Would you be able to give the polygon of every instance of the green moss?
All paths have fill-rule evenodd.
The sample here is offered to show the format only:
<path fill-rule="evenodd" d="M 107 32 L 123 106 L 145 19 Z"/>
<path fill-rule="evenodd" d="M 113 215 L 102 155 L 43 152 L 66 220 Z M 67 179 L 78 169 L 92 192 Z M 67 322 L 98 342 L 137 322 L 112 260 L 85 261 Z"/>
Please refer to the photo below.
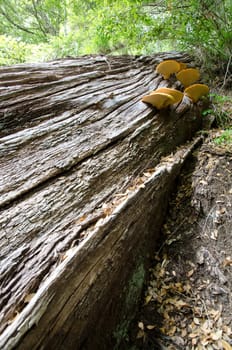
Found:
<path fill-rule="evenodd" d="M 139 264 L 137 268 L 132 276 L 131 280 L 129 282 L 128 288 L 125 290 L 126 296 L 125 300 L 126 308 L 130 308 L 140 296 L 142 287 L 143 287 L 143 284 L 145 276 L 145 270 L 143 264 Z"/>
<path fill-rule="evenodd" d="M 113 333 L 113 337 L 114 337 L 116 341 L 116 346 L 115 344 L 114 350 L 119 349 L 121 342 L 123 341 L 127 342 L 128 340 L 128 330 L 130 323 L 130 321 L 128 320 L 124 320 L 118 325 L 116 329 Z"/>
<path fill-rule="evenodd" d="M 128 339 L 128 331 L 130 323 L 135 315 L 136 310 L 136 306 L 140 298 L 143 285 L 145 276 L 145 271 L 143 263 L 137 265 L 137 267 L 127 285 L 124 289 L 121 298 L 121 303 L 124 304 L 124 317 L 118 325 L 113 333 L 113 337 L 115 338 L 116 342 L 114 349 L 115 350 L 119 349 L 122 341 L 126 342 Z"/>

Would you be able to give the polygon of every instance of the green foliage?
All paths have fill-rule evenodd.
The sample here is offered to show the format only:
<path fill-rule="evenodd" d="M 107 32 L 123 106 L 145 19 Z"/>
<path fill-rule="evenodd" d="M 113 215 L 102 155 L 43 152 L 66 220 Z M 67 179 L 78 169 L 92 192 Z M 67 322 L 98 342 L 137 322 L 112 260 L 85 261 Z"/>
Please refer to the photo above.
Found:
<path fill-rule="evenodd" d="M 30 54 L 31 52 L 31 48 L 27 45 L 21 41 L 13 38 L 2 35 L 0 35 L 0 66 L 5 65 L 10 65 L 18 63 L 23 63 Z"/>
<path fill-rule="evenodd" d="M 49 44 L 50 50 L 49 49 L 48 52 L 50 57 L 48 58 L 65 57 L 70 56 L 75 57 L 79 55 L 80 53 L 80 43 L 79 45 L 80 40 L 78 35 L 72 32 L 67 35 L 60 35 L 56 37 L 51 37 L 49 41 L 50 46 Z"/>
<path fill-rule="evenodd" d="M 221 145 L 232 145 L 232 130 L 231 128 L 229 129 L 224 130 L 220 136 L 215 138 L 214 141 L 216 144 Z"/>
<path fill-rule="evenodd" d="M 203 116 L 211 115 L 215 117 L 215 121 L 217 126 L 220 127 L 224 127 L 228 126 L 231 122 L 231 97 L 223 95 L 215 94 L 210 94 L 211 101 L 211 105 L 209 109 L 204 110 L 202 113 Z"/>
<path fill-rule="evenodd" d="M 111 1 L 94 1 L 82 3 L 77 2 L 74 8 L 74 12 L 76 17 L 76 21 L 72 20 L 72 30 L 77 31 L 79 30 L 81 39 L 81 45 L 80 49 L 82 53 L 107 53 L 111 52 L 126 53 L 134 53 L 139 49 L 141 52 L 141 30 L 145 17 L 141 17 L 140 9 L 141 1 L 136 0 L 132 1 L 131 0 Z"/>
<path fill-rule="evenodd" d="M 163 23 L 165 24 L 162 29 L 162 36 L 165 35 L 171 42 L 175 41 L 175 47 L 190 51 L 203 62 L 206 68 L 210 65 L 214 64 L 213 68 L 225 70 L 226 66 L 231 54 L 231 50 L 232 34 L 231 30 L 232 22 L 232 3 L 228 0 L 184 0 L 180 2 L 179 0 L 163 0 L 162 3 L 159 1 L 152 1 L 157 17 L 163 10 Z"/>
<path fill-rule="evenodd" d="M 66 2 L 61 0 L 0 0 L 0 32 L 20 39 L 30 43 L 47 42 L 50 35 L 56 36 L 59 35 L 60 26 L 65 22 L 67 14 L 66 7 Z"/>
<path fill-rule="evenodd" d="M 186 0 L 180 1 L 172 0 L 65 0 L 0 0 L 0 33 L 16 38 L 22 42 L 32 44 L 34 54 L 30 60 L 47 59 L 69 55 L 74 56 L 82 54 L 99 53 L 128 54 L 150 54 L 158 51 L 177 50 L 186 50 L 193 53 L 200 58 L 206 68 L 225 71 L 229 69 L 232 35 L 231 29 L 232 23 L 232 4 L 230 0 Z M 24 59 L 29 60 L 27 54 Z"/>

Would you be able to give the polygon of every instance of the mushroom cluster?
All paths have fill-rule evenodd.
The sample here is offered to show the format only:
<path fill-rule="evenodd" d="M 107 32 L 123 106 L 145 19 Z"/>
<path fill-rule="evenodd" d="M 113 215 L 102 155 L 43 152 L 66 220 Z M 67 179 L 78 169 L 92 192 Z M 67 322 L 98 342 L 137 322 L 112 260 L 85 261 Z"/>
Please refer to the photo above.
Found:
<path fill-rule="evenodd" d="M 200 78 L 200 73 L 198 69 L 194 68 L 187 68 L 186 64 L 182 62 L 178 62 L 175 60 L 165 60 L 157 65 L 156 70 L 157 73 L 161 74 L 164 79 L 169 79 L 171 75 L 175 74 L 177 80 L 182 84 L 184 91 L 182 92 L 178 90 L 171 88 L 159 88 L 153 91 L 146 95 L 142 98 L 142 102 L 150 104 L 158 109 L 164 109 L 173 104 L 180 103 L 184 95 L 188 96 L 195 104 L 202 96 L 208 95 L 209 89 L 207 85 L 196 83 Z"/>

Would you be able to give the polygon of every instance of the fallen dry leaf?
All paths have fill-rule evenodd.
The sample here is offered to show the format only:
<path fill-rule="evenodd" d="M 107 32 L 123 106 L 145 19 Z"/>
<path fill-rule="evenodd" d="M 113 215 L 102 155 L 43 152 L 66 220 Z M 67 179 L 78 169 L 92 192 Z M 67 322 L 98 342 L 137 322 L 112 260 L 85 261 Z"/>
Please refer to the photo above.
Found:
<path fill-rule="evenodd" d="M 201 339 L 201 343 L 204 347 L 208 345 L 209 344 L 209 340 L 208 337 L 203 337 L 205 338 Z"/>
<path fill-rule="evenodd" d="M 195 270 L 193 269 L 191 269 L 191 270 L 187 272 L 187 276 L 190 277 L 192 276 Z"/>
<path fill-rule="evenodd" d="M 221 340 L 222 345 L 225 350 L 232 350 L 232 348 L 230 344 L 224 340 Z"/>
<path fill-rule="evenodd" d="M 191 338 L 194 338 L 199 336 L 199 334 L 197 333 L 190 333 L 187 335 Z"/>
<path fill-rule="evenodd" d="M 230 327 L 226 325 L 223 325 L 222 327 L 223 331 L 226 335 L 231 336 L 232 335 L 232 331 Z"/>
<path fill-rule="evenodd" d="M 196 325 L 200 325 L 200 320 L 198 318 L 194 317 L 193 321 Z"/>
<path fill-rule="evenodd" d="M 137 338 L 136 336 L 137 339 L 143 338 L 145 334 L 143 330 L 140 329 L 137 334 Z"/>
<path fill-rule="evenodd" d="M 145 305 L 147 305 L 151 300 L 152 299 L 152 295 L 147 295 L 145 299 Z"/>
<path fill-rule="evenodd" d="M 199 183 L 203 185 L 207 185 L 208 183 L 208 182 L 204 180 L 200 180 Z"/>
<path fill-rule="evenodd" d="M 218 236 L 218 230 L 214 229 L 216 230 L 211 231 L 210 238 L 214 240 L 217 240 Z"/>
<path fill-rule="evenodd" d="M 164 320 L 165 319 L 167 320 L 170 319 L 168 312 L 165 310 L 163 313 Z"/>
<path fill-rule="evenodd" d="M 190 292 L 192 289 L 191 285 L 188 283 L 184 285 L 183 284 L 183 289 L 187 294 L 190 293 Z"/>
<path fill-rule="evenodd" d="M 167 302 L 173 305 L 178 309 L 180 309 L 184 307 L 190 307 L 190 305 L 184 301 L 182 300 L 177 300 L 173 298 L 174 299 L 167 299 Z"/>
<path fill-rule="evenodd" d="M 187 336 L 187 330 L 185 329 L 184 328 L 181 332 L 181 337 L 184 338 Z"/>
<path fill-rule="evenodd" d="M 210 334 L 211 338 L 215 341 L 221 339 L 222 335 L 222 330 L 219 330 L 215 332 Z"/>
<path fill-rule="evenodd" d="M 232 258 L 229 256 L 225 258 L 223 262 L 223 266 L 226 267 L 227 266 L 231 266 L 232 264 Z"/>
<path fill-rule="evenodd" d="M 173 327 L 169 328 L 168 333 L 169 336 L 173 336 L 176 332 L 176 328 L 177 330 L 176 326 L 171 326 Z"/>
<path fill-rule="evenodd" d="M 216 310 L 212 309 L 208 311 L 208 314 L 213 317 L 214 321 L 217 321 L 219 318 L 221 314 L 221 310 Z"/>
<path fill-rule="evenodd" d="M 146 328 L 150 330 L 154 329 L 156 326 L 154 325 L 147 325 Z"/>

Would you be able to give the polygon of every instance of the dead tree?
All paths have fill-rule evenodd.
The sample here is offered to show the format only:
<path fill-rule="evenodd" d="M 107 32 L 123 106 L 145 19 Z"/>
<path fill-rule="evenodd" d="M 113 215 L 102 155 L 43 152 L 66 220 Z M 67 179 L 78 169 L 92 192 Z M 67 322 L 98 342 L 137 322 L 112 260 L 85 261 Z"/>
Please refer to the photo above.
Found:
<path fill-rule="evenodd" d="M 139 57 L 123 56 L 115 57 L 87 56 L 38 64 L 19 65 L 0 68 L 0 163 L 0 349 L 16 349 L 116 349 L 136 309 L 135 305 L 140 295 L 146 270 L 147 257 L 155 246 L 161 224 L 164 218 L 168 197 L 184 161 L 196 142 L 187 143 L 201 126 L 201 104 L 193 104 L 186 98 L 177 106 L 160 112 L 141 102 L 141 97 L 149 91 L 161 86 L 171 86 L 177 82 L 164 80 L 154 69 L 156 64 L 165 59 L 173 58 L 188 63 L 189 56 L 175 53 L 167 53 L 154 56 Z"/>

